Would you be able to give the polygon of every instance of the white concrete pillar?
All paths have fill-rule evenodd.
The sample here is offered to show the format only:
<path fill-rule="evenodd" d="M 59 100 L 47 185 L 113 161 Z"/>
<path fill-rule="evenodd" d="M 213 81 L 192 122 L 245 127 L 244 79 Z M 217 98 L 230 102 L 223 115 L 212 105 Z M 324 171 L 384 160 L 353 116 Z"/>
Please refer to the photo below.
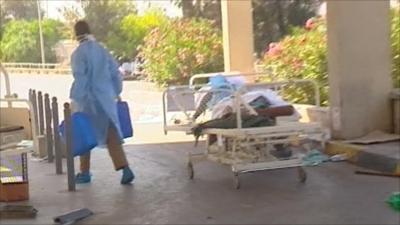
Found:
<path fill-rule="evenodd" d="M 250 72 L 254 72 L 254 52 L 253 29 L 252 8 L 252 4 L 250 0 L 242 1 L 222 0 L 221 3 L 223 35 L 224 57 L 225 71 L 227 72 L 231 71 Z"/>
<path fill-rule="evenodd" d="M 377 129 L 389 131 L 391 127 L 391 119 L 389 95 L 392 86 L 390 74 L 391 69 L 390 46 L 390 10 L 389 1 L 376 1 L 358 0 L 336 1 L 332 0 L 327 2 L 328 38 L 328 59 L 331 114 L 333 137 L 347 139 L 362 136 L 371 131 Z"/>

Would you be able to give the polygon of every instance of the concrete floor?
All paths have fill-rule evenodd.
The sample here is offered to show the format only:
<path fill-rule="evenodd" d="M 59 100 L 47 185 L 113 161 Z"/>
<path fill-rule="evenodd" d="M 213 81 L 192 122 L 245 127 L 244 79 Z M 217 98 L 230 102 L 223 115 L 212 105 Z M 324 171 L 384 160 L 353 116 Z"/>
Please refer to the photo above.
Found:
<path fill-rule="evenodd" d="M 131 116 L 135 122 L 156 122 L 160 123 L 162 120 L 162 92 L 156 89 L 150 84 L 145 82 L 131 81 L 122 82 L 124 89 L 121 97 L 130 104 Z M 62 113 L 62 104 L 65 102 L 69 102 L 69 90 L 73 80 L 72 75 L 39 75 L 14 74 L 10 75 L 11 93 L 16 93 L 21 98 L 28 99 L 28 90 L 33 89 L 58 97 L 60 118 L 63 118 Z M 1 76 L 0 83 L 0 96 L 5 96 L 5 82 Z M 26 107 L 25 104 L 14 104 L 17 105 L 21 105 L 21 107 Z"/>
<path fill-rule="evenodd" d="M 366 145 L 362 146 L 363 147 L 362 150 L 366 152 L 370 152 L 371 153 L 380 155 L 400 160 L 400 141 L 392 141 L 390 142 L 382 143 Z"/>
<path fill-rule="evenodd" d="M 105 150 L 94 150 L 92 162 L 93 182 L 87 185 L 79 185 L 75 193 L 67 192 L 66 175 L 55 175 L 54 165 L 44 162 L 30 161 L 30 190 L 31 198 L 29 203 L 39 210 L 36 220 L 3 220 L 0 224 L 51 224 L 54 216 L 82 207 L 86 207 L 94 211 L 95 215 L 81 222 L 83 224 L 400 224 L 400 215 L 388 207 L 384 201 L 392 192 L 400 190 L 399 179 L 394 178 L 356 175 L 352 172 L 357 168 L 347 163 L 326 163 L 317 167 L 307 167 L 308 179 L 306 184 L 298 184 L 296 170 L 290 169 L 254 173 L 241 176 L 241 190 L 234 190 L 232 184 L 232 178 L 229 168 L 209 162 L 205 162 L 195 165 L 195 180 L 188 180 L 186 166 L 186 150 L 193 148 L 192 143 L 179 143 L 174 144 L 164 144 L 128 145 L 125 150 L 137 176 L 136 182 L 130 186 L 119 185 L 120 174 L 113 171 L 111 162 Z"/>

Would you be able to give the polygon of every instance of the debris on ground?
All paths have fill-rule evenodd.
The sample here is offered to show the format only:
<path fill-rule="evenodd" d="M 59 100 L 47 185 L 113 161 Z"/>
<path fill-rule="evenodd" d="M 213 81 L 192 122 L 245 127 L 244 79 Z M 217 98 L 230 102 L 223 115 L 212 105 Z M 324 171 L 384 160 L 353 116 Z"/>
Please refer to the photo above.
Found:
<path fill-rule="evenodd" d="M 63 225 L 68 225 L 76 223 L 76 222 L 88 217 L 94 214 L 92 211 L 86 208 L 82 208 L 82 209 L 75 210 L 62 215 L 58 216 L 54 218 L 54 222 Z"/>
<path fill-rule="evenodd" d="M 306 166 L 315 166 L 319 165 L 324 162 L 329 161 L 329 157 L 326 155 L 315 149 L 310 151 L 302 158 L 303 162 L 303 165 Z"/>
<path fill-rule="evenodd" d="M 335 162 L 346 161 L 348 158 L 347 154 L 338 154 L 334 155 L 330 157 L 330 161 Z"/>
<path fill-rule="evenodd" d="M 32 218 L 36 217 L 36 215 L 38 211 L 33 206 L 27 205 L 4 205 L 0 206 L 0 219 L 23 219 Z"/>
<path fill-rule="evenodd" d="M 386 202 L 390 205 L 390 207 L 399 212 L 400 212 L 400 192 L 393 192 L 389 197 Z"/>
<path fill-rule="evenodd" d="M 386 173 L 382 172 L 378 172 L 364 171 L 357 170 L 356 169 L 355 174 L 368 175 L 380 176 L 391 177 L 396 177 L 400 178 L 400 174 Z"/>

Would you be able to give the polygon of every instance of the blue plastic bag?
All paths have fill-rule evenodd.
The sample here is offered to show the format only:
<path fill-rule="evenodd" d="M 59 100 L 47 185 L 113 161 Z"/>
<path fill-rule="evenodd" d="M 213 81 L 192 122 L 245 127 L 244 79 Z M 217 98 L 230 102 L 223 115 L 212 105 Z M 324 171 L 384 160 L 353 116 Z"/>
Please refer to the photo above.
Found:
<path fill-rule="evenodd" d="M 123 138 L 128 138 L 133 136 L 133 130 L 130 115 L 129 107 L 126 101 L 118 101 L 117 105 L 117 109 L 120 123 L 120 127 L 123 135 Z"/>
<path fill-rule="evenodd" d="M 98 145 L 93 126 L 90 120 L 89 116 L 84 113 L 80 112 L 76 112 L 71 115 L 72 130 L 71 135 L 72 133 L 72 150 L 74 156 L 83 155 L 89 152 Z M 66 140 L 65 127 L 64 121 L 60 124 L 59 130 L 62 136 L 64 141 Z"/>

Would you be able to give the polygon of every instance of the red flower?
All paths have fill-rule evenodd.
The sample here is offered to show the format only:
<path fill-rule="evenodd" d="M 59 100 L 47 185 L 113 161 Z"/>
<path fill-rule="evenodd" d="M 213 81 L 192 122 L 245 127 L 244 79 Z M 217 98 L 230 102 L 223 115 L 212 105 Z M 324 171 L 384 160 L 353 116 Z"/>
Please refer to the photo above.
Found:
<path fill-rule="evenodd" d="M 309 30 L 313 29 L 315 24 L 315 22 L 313 18 L 311 18 L 307 20 L 305 26 L 306 29 Z"/>
<path fill-rule="evenodd" d="M 282 48 L 280 44 L 278 43 L 270 43 L 269 45 L 269 49 L 267 53 L 268 56 L 275 56 L 281 53 L 282 52 Z"/>
<path fill-rule="evenodd" d="M 269 49 L 275 48 L 278 44 L 274 42 L 271 42 L 269 45 Z"/>

